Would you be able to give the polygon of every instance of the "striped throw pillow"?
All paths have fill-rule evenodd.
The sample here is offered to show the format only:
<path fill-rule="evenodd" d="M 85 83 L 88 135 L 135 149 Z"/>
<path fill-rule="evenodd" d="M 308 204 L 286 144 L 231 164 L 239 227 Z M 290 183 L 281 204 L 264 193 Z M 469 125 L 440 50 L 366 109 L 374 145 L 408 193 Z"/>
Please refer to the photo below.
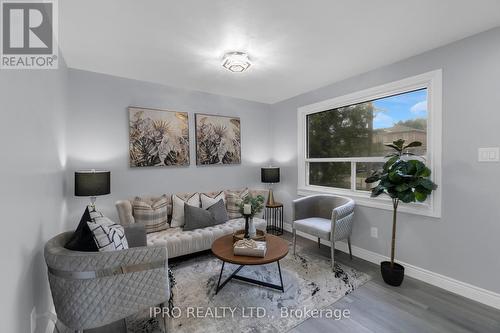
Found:
<path fill-rule="evenodd" d="M 151 233 L 161 231 L 169 228 L 168 221 L 168 206 L 169 200 L 165 194 L 156 200 L 150 203 L 143 199 L 139 197 L 135 198 L 132 204 L 133 208 L 133 213 L 136 223 L 144 225 L 147 233 Z"/>
<path fill-rule="evenodd" d="M 249 194 L 249 192 L 248 188 L 246 188 L 242 190 L 227 190 L 225 191 L 226 201 L 226 209 L 228 214 L 228 218 L 230 219 L 234 219 L 241 218 L 242 216 L 239 211 L 239 205 L 244 198 Z"/>

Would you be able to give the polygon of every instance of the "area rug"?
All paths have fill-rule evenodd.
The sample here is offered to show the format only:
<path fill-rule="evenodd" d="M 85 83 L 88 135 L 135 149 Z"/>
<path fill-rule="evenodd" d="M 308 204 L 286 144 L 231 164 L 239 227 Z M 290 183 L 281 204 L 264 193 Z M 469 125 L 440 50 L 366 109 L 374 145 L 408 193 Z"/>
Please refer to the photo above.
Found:
<path fill-rule="evenodd" d="M 206 254 L 170 265 L 178 283 L 174 288 L 176 312 L 171 314 L 178 318 L 170 318 L 170 332 L 180 332 L 285 332 L 307 319 L 307 310 L 324 308 L 334 303 L 370 279 L 368 275 L 341 264 L 336 264 L 334 273 L 331 268 L 330 261 L 317 255 L 310 254 L 297 246 L 297 255 L 293 255 L 291 249 L 289 254 L 280 261 L 285 292 L 269 289 L 232 279 L 216 296 L 215 291 L 221 267 L 221 261 L 210 254 Z M 246 266 L 238 273 L 241 275 L 279 285 L 279 277 L 276 262 L 262 266 Z M 225 264 L 223 279 L 231 274 L 238 266 Z"/>

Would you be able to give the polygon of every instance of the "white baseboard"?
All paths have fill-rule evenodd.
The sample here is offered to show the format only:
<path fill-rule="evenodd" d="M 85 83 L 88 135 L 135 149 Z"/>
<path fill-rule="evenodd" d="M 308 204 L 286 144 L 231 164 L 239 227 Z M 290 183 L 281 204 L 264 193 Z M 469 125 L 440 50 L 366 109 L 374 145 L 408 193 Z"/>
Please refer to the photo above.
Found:
<path fill-rule="evenodd" d="M 43 331 L 44 333 L 53 333 L 55 329 L 57 321 L 57 316 L 55 313 L 55 308 L 53 304 L 51 304 L 49 311 L 46 312 L 38 316 L 38 318 L 46 320 L 46 325 L 47 325 Z M 41 329 L 40 332 L 42 332 L 42 331 Z"/>
<path fill-rule="evenodd" d="M 448 291 L 473 300 L 495 308 L 500 309 L 500 294 L 460 281 L 404 262 L 399 261 L 405 268 L 405 275 L 409 276 Z M 356 246 L 352 246 L 352 252 L 354 256 L 373 263 L 378 264 L 382 261 L 390 260 L 389 257 L 373 252 Z M 348 253 L 348 247 L 346 242 L 336 242 L 335 249 Z M 297 235 L 316 241 L 316 237 L 297 231 Z M 283 228 L 291 233 L 292 229 L 290 224 L 285 223 Z M 329 246 L 331 243 L 321 239 L 321 243 Z"/>

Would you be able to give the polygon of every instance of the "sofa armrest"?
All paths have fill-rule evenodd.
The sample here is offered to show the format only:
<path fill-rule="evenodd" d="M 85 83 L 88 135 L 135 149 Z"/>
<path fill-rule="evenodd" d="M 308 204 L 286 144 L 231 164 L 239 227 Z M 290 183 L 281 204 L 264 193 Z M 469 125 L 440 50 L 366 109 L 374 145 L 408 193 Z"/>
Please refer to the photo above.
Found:
<path fill-rule="evenodd" d="M 134 224 L 130 225 L 124 226 L 124 229 L 129 248 L 147 246 L 147 236 L 145 228 L 145 226 L 141 224 Z"/>
<path fill-rule="evenodd" d="M 130 225 L 135 223 L 135 219 L 133 215 L 133 210 L 131 202 L 128 200 L 120 200 L 115 203 L 117 210 L 121 226 L 122 225 Z"/>
<path fill-rule="evenodd" d="M 355 203 L 353 200 L 349 200 L 349 201 L 333 209 L 332 216 L 332 235 L 335 240 L 340 240 L 349 237 L 352 231 L 352 227 L 354 215 Z"/>

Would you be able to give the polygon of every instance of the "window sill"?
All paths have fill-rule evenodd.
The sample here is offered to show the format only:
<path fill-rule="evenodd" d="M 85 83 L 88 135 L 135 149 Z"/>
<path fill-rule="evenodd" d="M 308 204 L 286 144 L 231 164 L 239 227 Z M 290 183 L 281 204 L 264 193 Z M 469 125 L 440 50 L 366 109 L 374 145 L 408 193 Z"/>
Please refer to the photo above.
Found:
<path fill-rule="evenodd" d="M 331 194 L 349 197 L 353 199 L 356 203 L 356 204 L 361 206 L 386 210 L 391 211 L 393 210 L 392 201 L 386 195 L 385 197 L 371 198 L 369 193 L 347 190 L 316 186 L 307 186 L 297 188 L 297 194 L 301 196 L 305 196 L 319 194 Z M 410 204 L 401 203 L 398 208 L 398 212 L 401 212 L 410 214 L 430 217 L 437 218 L 441 218 L 440 212 L 435 210 L 428 204 L 420 204 L 416 203 Z"/>

